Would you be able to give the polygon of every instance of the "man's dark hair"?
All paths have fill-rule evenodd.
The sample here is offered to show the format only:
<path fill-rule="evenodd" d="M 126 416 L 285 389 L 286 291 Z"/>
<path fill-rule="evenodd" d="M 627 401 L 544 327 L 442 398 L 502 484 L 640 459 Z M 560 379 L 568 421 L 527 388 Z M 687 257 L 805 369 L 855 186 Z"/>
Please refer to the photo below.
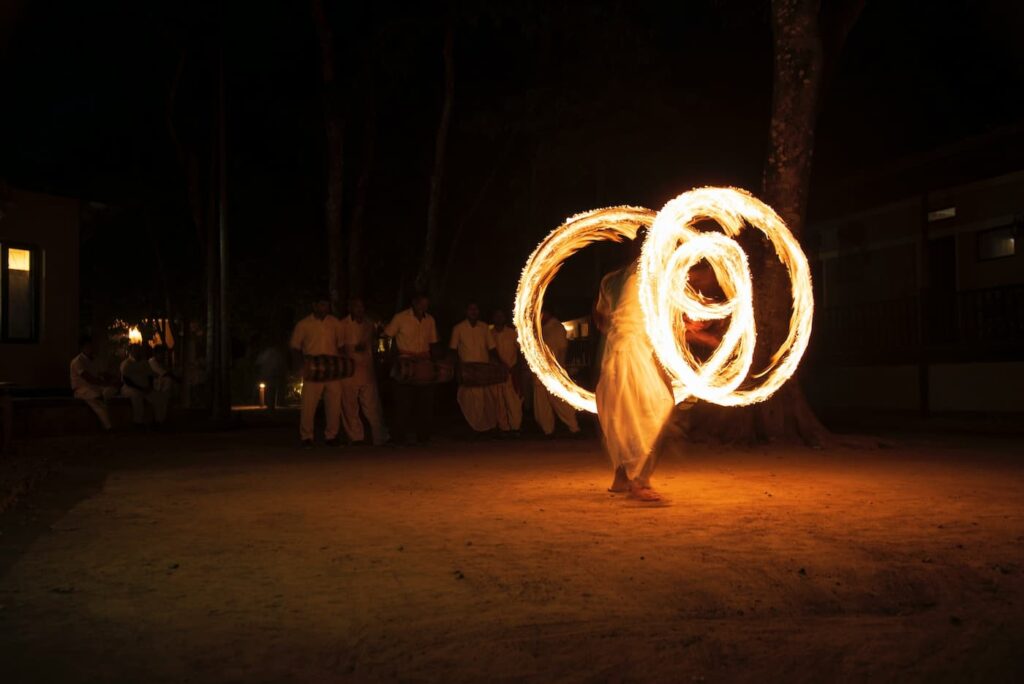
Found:
<path fill-rule="evenodd" d="M 79 343 L 78 347 L 81 351 L 86 345 L 94 343 L 94 336 L 86 334 L 79 337 Z"/>

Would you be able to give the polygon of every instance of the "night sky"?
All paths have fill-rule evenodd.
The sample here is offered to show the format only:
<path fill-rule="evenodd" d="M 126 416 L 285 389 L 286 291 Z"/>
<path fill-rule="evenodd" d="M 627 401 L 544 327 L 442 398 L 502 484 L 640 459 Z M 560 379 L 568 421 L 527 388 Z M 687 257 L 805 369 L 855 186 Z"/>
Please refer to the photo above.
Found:
<path fill-rule="evenodd" d="M 152 256 L 159 251 L 175 307 L 194 316 L 202 311 L 202 248 L 187 209 L 185 184 L 168 131 L 168 98 L 181 63 L 173 117 L 178 133 L 203 144 L 214 116 L 217 48 L 224 45 L 227 98 L 229 212 L 236 335 L 246 339 L 295 315 L 310 293 L 325 286 L 323 121 L 319 57 L 314 26 L 307 2 L 234 3 L 217 10 L 204 3 L 26 2 L 1 17 L 3 106 L 0 110 L 0 175 L 13 185 L 90 200 L 83 231 L 85 293 L 113 312 L 151 311 L 165 296 Z M 467 297 L 487 306 L 510 306 L 519 268 L 538 239 L 570 213 L 625 202 L 655 207 L 694 185 L 731 184 L 759 190 L 771 95 L 771 46 L 766 3 L 708 2 L 570 2 L 460 3 L 456 12 L 456 85 L 442 209 L 439 255 L 443 265 L 451 237 L 463 222 L 467 227 L 440 311 L 450 322 Z M 817 194 L 851 174 L 1019 123 L 1024 101 L 1024 56 L 1017 45 L 1024 18 L 1019 2 L 868 2 L 827 88 L 819 125 L 813 189 Z M 374 131 L 365 259 L 371 308 L 383 317 L 395 310 L 400 274 L 414 272 L 425 224 L 428 184 L 443 83 L 441 54 L 446 5 L 426 3 L 330 3 L 346 109 L 346 213 L 364 160 L 366 130 Z M 580 300 L 555 288 L 553 298 L 572 310 Z M 590 265 L 573 265 L 585 281 Z"/>

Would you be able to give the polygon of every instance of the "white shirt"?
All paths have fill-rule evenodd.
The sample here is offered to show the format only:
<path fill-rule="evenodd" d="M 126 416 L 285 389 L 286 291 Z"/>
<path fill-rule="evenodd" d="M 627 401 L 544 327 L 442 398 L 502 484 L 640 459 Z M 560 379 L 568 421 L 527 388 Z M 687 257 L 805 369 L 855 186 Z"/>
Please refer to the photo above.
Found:
<path fill-rule="evenodd" d="M 144 389 L 149 389 L 151 386 L 151 380 L 155 375 L 147 360 L 143 359 L 136 360 L 129 356 L 123 360 L 120 366 L 120 372 L 123 380 L 126 379 L 131 381 L 135 385 Z"/>
<path fill-rule="evenodd" d="M 490 330 L 485 323 L 478 320 L 474 326 L 468 319 L 459 323 L 453 328 L 450 348 L 457 351 L 460 361 L 470 363 L 487 363 L 490 359 L 489 351 L 495 349 L 495 343 Z"/>
<path fill-rule="evenodd" d="M 396 314 L 386 327 L 384 333 L 389 337 L 394 338 L 400 354 L 422 356 L 429 355 L 430 345 L 438 341 L 435 321 L 430 314 L 425 314 L 422 319 L 417 318 L 411 307 Z"/>
<path fill-rule="evenodd" d="M 157 358 L 155 355 L 148 360 L 149 366 L 154 376 L 154 389 L 161 391 L 166 391 L 172 388 L 173 382 L 169 372 Z"/>
<path fill-rule="evenodd" d="M 340 337 L 341 343 L 345 348 L 346 354 L 354 361 L 354 374 L 349 378 L 345 378 L 344 381 L 361 384 L 373 382 L 375 378 L 373 368 L 373 350 L 375 342 L 374 324 L 364 318 L 361 322 L 356 321 L 349 315 L 340 321 L 341 333 Z M 362 351 L 355 350 L 358 345 L 363 347 Z"/>
<path fill-rule="evenodd" d="M 568 339 L 566 330 L 560 321 L 552 316 L 542 327 L 542 335 L 544 343 L 549 347 L 554 357 L 560 364 L 564 365 L 566 355 L 568 348 Z"/>
<path fill-rule="evenodd" d="M 505 365 L 511 367 L 517 363 L 519 349 L 517 331 L 512 327 L 506 324 L 500 331 L 492 327 L 491 331 L 495 344 L 495 348 L 500 359 Z"/>
<path fill-rule="evenodd" d="M 83 353 L 81 353 L 73 358 L 70 364 L 70 380 L 71 388 L 76 396 L 84 393 L 91 394 L 96 388 L 83 377 L 86 373 L 95 377 L 99 377 L 102 373 L 102 368 L 97 360 L 88 357 Z"/>
<path fill-rule="evenodd" d="M 338 356 L 338 350 L 341 345 L 341 330 L 340 321 L 332 315 L 328 314 L 322 319 L 318 319 L 315 315 L 311 314 L 296 324 L 290 343 L 290 347 L 306 356 Z"/>

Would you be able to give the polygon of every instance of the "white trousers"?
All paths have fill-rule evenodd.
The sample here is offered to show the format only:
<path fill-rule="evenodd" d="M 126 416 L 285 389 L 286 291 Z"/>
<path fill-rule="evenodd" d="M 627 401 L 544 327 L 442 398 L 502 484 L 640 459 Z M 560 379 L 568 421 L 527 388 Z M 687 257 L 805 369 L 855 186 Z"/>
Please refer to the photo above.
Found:
<path fill-rule="evenodd" d="M 504 383 L 495 386 L 497 403 L 497 421 L 499 429 L 503 431 L 517 431 L 521 429 L 522 415 L 522 399 L 516 390 L 511 377 L 508 377 Z"/>
<path fill-rule="evenodd" d="M 536 377 L 534 383 L 534 417 L 544 433 L 550 436 L 555 430 L 555 414 L 569 429 L 574 434 L 580 431 L 575 410 L 568 404 L 550 393 Z"/>
<path fill-rule="evenodd" d="M 312 440 L 314 436 L 314 416 L 322 396 L 323 399 L 326 419 L 325 438 L 329 440 L 336 438 L 339 432 L 341 408 L 341 380 L 323 382 L 311 381 L 304 381 L 302 391 L 302 400 L 300 420 L 300 439 L 305 440 Z"/>
<path fill-rule="evenodd" d="M 112 426 L 108 407 L 106 403 L 106 399 L 112 398 L 117 395 L 118 391 L 115 387 L 90 387 L 77 390 L 75 393 L 76 398 L 83 400 L 96 415 L 105 430 L 110 430 Z"/>
<path fill-rule="evenodd" d="M 122 389 L 122 394 L 130 399 L 132 406 L 133 422 L 138 425 L 145 422 L 145 403 L 150 403 L 153 408 L 155 423 L 163 423 L 166 419 L 169 396 L 168 392 L 153 390 L 146 392 L 125 385 Z"/>
<path fill-rule="evenodd" d="M 365 416 L 371 428 L 373 443 L 379 445 L 385 443 L 389 437 L 383 418 L 383 413 L 377 383 L 373 381 L 360 383 L 342 381 L 341 390 L 341 418 L 346 433 L 351 441 L 356 442 L 362 441 L 365 437 L 365 433 L 361 415 Z"/>
<path fill-rule="evenodd" d="M 467 386 L 459 385 L 457 392 L 457 401 L 467 422 L 474 431 L 483 432 L 494 429 L 497 424 L 496 400 L 494 386 Z"/>

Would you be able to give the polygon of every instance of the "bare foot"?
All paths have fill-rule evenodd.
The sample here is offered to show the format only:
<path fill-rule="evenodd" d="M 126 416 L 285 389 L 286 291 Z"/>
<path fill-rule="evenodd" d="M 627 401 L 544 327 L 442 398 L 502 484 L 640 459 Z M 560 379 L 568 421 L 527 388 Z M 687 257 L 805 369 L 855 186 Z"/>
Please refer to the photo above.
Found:
<path fill-rule="evenodd" d="M 626 474 L 625 468 L 620 466 L 615 471 L 613 482 L 608 489 L 609 492 L 627 492 L 630 488 L 630 482 Z"/>
<path fill-rule="evenodd" d="M 644 502 L 649 502 L 654 503 L 663 501 L 663 497 L 658 493 L 648 486 L 643 486 L 635 482 L 630 481 L 629 484 L 629 497 Z"/>

